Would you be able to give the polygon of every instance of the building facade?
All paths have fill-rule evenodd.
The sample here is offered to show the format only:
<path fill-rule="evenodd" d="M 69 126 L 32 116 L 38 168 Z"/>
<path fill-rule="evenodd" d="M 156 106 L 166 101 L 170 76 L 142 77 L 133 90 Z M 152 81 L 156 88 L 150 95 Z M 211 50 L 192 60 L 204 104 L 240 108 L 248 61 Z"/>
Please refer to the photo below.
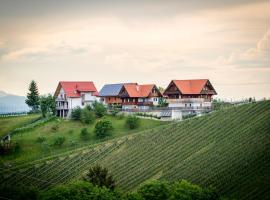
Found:
<path fill-rule="evenodd" d="M 172 80 L 168 86 L 165 90 L 163 94 L 166 96 L 169 108 L 177 108 L 187 112 L 190 113 L 206 112 L 211 110 L 212 106 L 212 97 L 217 94 L 214 88 L 208 79 L 195 79 L 193 80 Z"/>
<path fill-rule="evenodd" d="M 119 95 L 122 100 L 122 108 L 123 110 L 136 109 L 149 109 L 149 107 L 158 105 L 160 97 L 162 99 L 162 95 L 155 84 L 140 85 L 136 84 L 125 84 L 122 88 Z"/>
<path fill-rule="evenodd" d="M 86 105 L 90 105 L 97 100 L 98 93 L 96 88 L 93 82 L 89 81 L 90 82 L 74 82 L 60 81 L 55 92 L 54 96 L 56 99 L 56 104 L 57 116 L 62 117 L 69 117 L 71 113 L 72 109 L 76 108 L 77 107 L 83 107 Z"/>

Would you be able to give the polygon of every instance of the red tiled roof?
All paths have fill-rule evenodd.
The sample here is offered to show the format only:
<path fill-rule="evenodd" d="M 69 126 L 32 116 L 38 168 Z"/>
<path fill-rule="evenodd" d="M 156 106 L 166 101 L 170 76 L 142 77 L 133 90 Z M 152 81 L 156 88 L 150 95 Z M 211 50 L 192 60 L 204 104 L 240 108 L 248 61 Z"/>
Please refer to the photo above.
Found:
<path fill-rule="evenodd" d="M 69 81 L 60 81 L 59 84 L 63 89 L 65 92 L 67 97 L 80 97 L 80 92 L 93 92 L 93 95 L 96 96 L 98 95 L 97 89 L 92 81 L 84 81 L 86 82 L 80 81 L 73 82 Z"/>
<path fill-rule="evenodd" d="M 130 97 L 139 98 L 139 97 L 143 98 L 148 97 L 151 91 L 155 85 L 153 84 L 140 85 L 134 84 L 124 84 L 124 86 Z"/>
<path fill-rule="evenodd" d="M 172 80 L 176 86 L 180 91 L 183 94 L 200 94 L 203 88 L 208 81 L 208 79 L 196 79 L 194 80 Z"/>

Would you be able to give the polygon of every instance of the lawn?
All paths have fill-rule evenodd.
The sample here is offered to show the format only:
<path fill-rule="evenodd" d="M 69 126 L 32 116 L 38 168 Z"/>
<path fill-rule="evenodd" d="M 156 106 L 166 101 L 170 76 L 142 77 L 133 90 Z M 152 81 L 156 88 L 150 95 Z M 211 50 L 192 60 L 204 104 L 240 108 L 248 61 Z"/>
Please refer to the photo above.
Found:
<path fill-rule="evenodd" d="M 0 161 L 21 161 L 30 159 L 38 159 L 42 157 L 57 153 L 63 152 L 81 147 L 87 145 L 97 143 L 102 141 L 95 137 L 94 128 L 98 118 L 94 123 L 90 125 L 86 125 L 78 121 L 68 120 L 58 118 L 49 122 L 42 126 L 37 127 L 30 131 L 18 133 L 12 136 L 12 141 L 19 142 L 21 149 L 21 153 L 17 154 L 18 155 L 6 156 L 0 159 Z M 130 130 L 126 125 L 126 117 L 120 117 L 106 116 L 105 118 L 111 121 L 113 125 L 113 130 L 110 137 L 105 139 L 109 139 L 149 129 L 167 123 L 162 121 L 147 119 L 140 119 L 140 126 L 134 130 Z M 58 147 L 53 145 L 56 138 L 61 136 L 65 137 L 65 141 L 61 147 Z M 87 128 L 89 135 L 89 139 L 85 140 L 80 137 L 81 129 L 83 128 Z M 39 138 L 44 138 L 44 142 L 40 143 L 36 141 Z"/>
<path fill-rule="evenodd" d="M 1 117 L 0 120 L 0 137 L 1 137 L 7 134 L 11 131 L 15 129 L 23 126 L 39 118 L 41 116 L 38 114 L 33 114 L 24 116 L 4 117 Z"/>

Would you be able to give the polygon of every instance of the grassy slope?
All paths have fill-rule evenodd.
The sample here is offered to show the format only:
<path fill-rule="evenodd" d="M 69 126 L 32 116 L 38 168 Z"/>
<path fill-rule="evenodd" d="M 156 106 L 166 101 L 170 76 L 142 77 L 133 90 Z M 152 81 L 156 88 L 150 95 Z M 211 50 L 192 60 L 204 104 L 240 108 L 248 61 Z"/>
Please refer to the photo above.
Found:
<path fill-rule="evenodd" d="M 0 137 L 1 137 L 7 134 L 11 131 L 17 128 L 22 127 L 22 126 L 27 124 L 40 117 L 41 116 L 37 114 L 34 114 L 30 115 L 23 116 L 5 117 L 1 117 L 0 120 Z"/>
<path fill-rule="evenodd" d="M 14 156 L 7 156 L 0 159 L 0 161 L 12 161 L 10 160 L 21 161 L 29 159 L 39 158 L 49 154 L 53 154 L 71 149 L 77 148 L 81 146 L 87 145 L 99 142 L 95 137 L 94 130 L 94 124 L 90 125 L 85 125 L 80 122 L 67 120 L 58 119 L 53 121 L 49 122 L 42 126 L 36 128 L 30 131 L 16 134 L 12 137 L 13 141 L 19 142 L 22 148 L 22 152 L 18 155 Z M 125 118 L 119 118 L 107 116 L 108 120 L 110 120 L 113 124 L 114 130 L 112 133 L 112 137 L 117 137 L 147 129 L 163 124 L 168 123 L 155 120 L 143 119 L 139 120 L 141 121 L 140 127 L 134 130 L 128 129 L 125 125 Z M 56 147 L 52 146 L 54 139 L 59 136 L 65 136 L 66 140 L 62 147 Z M 80 138 L 80 133 L 82 128 L 87 128 L 90 134 L 89 140 L 85 141 Z M 38 137 L 45 137 L 46 141 L 42 144 L 36 142 Z M 57 125 L 60 127 L 55 131 L 51 129 Z M 15 122 L 13 121 L 8 124 L 15 124 Z"/>
<path fill-rule="evenodd" d="M 68 156 L 61 156 L 57 159 L 45 162 L 36 162 L 34 166 L 22 168 L 20 172 L 14 171 L 9 174 L 7 172 L 5 183 L 10 184 L 20 183 L 37 185 L 43 188 L 50 185 L 68 181 L 73 178 L 77 178 L 92 165 L 98 162 L 107 167 L 108 167 L 122 189 L 129 190 L 134 189 L 144 182 L 150 179 L 163 179 L 171 181 L 184 179 L 203 186 L 213 186 L 223 195 L 240 199 L 268 199 L 270 192 L 269 180 L 270 178 L 270 141 L 269 137 L 270 129 L 270 101 L 250 104 L 215 112 L 203 117 L 186 120 L 182 122 L 163 126 L 141 134 L 135 134 L 106 142 L 94 147 L 80 151 L 74 152 Z"/>

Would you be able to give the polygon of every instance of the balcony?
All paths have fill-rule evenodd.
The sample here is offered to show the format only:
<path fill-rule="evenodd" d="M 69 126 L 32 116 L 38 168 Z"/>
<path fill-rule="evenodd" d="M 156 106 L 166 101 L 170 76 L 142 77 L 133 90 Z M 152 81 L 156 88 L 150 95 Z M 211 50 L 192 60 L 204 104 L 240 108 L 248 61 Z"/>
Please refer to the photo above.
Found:
<path fill-rule="evenodd" d="M 170 103 L 198 103 L 211 102 L 211 99 L 197 98 L 184 98 L 180 99 L 167 99 L 167 102 Z"/>
<path fill-rule="evenodd" d="M 69 109 L 67 104 L 63 105 L 58 105 L 57 104 L 56 109 L 59 110 Z"/>
<path fill-rule="evenodd" d="M 66 98 L 62 97 L 58 97 L 54 100 L 57 102 L 66 102 L 68 100 Z"/>

